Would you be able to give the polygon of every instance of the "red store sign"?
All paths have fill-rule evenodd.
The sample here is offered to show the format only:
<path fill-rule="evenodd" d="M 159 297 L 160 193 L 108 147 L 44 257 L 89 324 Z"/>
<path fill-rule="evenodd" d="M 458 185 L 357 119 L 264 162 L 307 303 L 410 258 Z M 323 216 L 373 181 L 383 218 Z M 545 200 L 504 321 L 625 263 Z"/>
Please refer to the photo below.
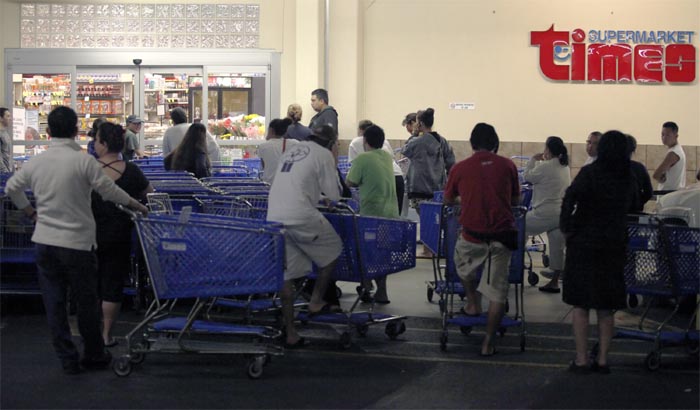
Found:
<path fill-rule="evenodd" d="M 690 31 L 643 31 L 621 30 L 589 30 L 587 35 L 581 28 L 571 31 L 555 31 L 553 25 L 546 31 L 531 31 L 531 45 L 539 47 L 539 62 L 542 73 L 549 79 L 558 81 L 621 82 L 637 82 L 651 84 L 667 82 L 676 84 L 691 83 L 695 81 L 697 70 L 696 47 L 691 43 L 695 33 Z"/>

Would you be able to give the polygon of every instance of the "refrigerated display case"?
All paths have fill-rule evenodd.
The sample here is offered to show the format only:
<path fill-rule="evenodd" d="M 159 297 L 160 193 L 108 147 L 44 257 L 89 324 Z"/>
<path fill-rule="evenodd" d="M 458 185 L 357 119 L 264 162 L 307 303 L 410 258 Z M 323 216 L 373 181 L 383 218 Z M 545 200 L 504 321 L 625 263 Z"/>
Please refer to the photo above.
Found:
<path fill-rule="evenodd" d="M 103 118 L 108 121 L 119 124 L 125 125 L 127 117 L 134 113 L 134 73 L 120 70 L 100 71 L 84 72 L 78 71 L 77 78 L 75 110 L 79 118 L 79 136 L 81 140 L 88 139 L 87 134 L 92 127 L 92 123 L 98 118 Z"/>
<path fill-rule="evenodd" d="M 71 106 L 71 75 L 67 73 L 20 73 L 12 75 L 12 81 L 13 109 L 12 113 L 13 123 L 13 155 L 33 155 L 45 149 L 45 145 L 27 145 L 26 141 L 35 140 L 47 140 L 47 117 L 50 111 L 57 106 Z"/>

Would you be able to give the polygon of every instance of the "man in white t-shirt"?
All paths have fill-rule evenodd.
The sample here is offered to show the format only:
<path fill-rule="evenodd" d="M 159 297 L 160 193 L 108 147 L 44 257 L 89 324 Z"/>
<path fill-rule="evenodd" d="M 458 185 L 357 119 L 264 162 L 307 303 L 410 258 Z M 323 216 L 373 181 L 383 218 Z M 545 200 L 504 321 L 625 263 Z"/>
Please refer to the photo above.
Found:
<path fill-rule="evenodd" d="M 665 122 L 662 127 L 662 142 L 668 149 L 667 153 L 662 163 L 658 166 L 653 175 L 654 180 L 659 182 L 657 189 L 661 191 L 668 191 L 681 189 L 685 187 L 685 181 L 686 177 L 685 173 L 686 161 L 685 154 L 681 146 L 678 142 L 678 127 L 676 123 L 672 122 Z"/>
<path fill-rule="evenodd" d="M 282 310 L 286 333 L 285 347 L 294 348 L 304 346 L 305 339 L 299 336 L 294 326 L 294 309 L 293 305 L 294 289 L 293 281 L 307 275 L 311 272 L 313 262 L 319 267 L 319 271 L 308 308 L 309 316 L 330 312 L 330 305 L 325 304 L 322 299 L 336 265 L 336 261 L 342 250 L 342 241 L 329 222 L 316 207 L 322 196 L 328 201 L 338 201 L 340 197 L 339 182 L 336 169 L 337 155 L 337 135 L 331 126 L 323 126 L 315 130 L 309 141 L 302 141 L 288 148 L 280 158 L 275 177 L 269 193 L 267 220 L 281 222 L 285 227 L 285 251 L 286 265 L 284 277 L 285 281 L 280 296 L 282 300 Z"/>
<path fill-rule="evenodd" d="M 598 131 L 592 131 L 589 135 L 586 141 L 586 151 L 588 156 L 585 162 L 584 161 L 584 166 L 593 163 L 597 158 L 597 149 L 599 141 L 602 135 L 602 133 Z"/>
<path fill-rule="evenodd" d="M 180 107 L 176 107 L 171 112 L 171 119 L 174 125 L 166 130 L 163 139 L 163 157 L 167 156 L 170 153 L 182 142 L 187 131 L 192 124 L 187 123 L 187 115 L 185 110 Z M 220 161 L 220 149 L 213 136 L 207 130 L 207 151 L 210 161 L 213 163 Z"/>
<path fill-rule="evenodd" d="M 358 129 L 358 136 L 351 141 L 348 152 L 348 161 L 351 162 L 359 155 L 365 152 L 363 135 L 365 130 L 374 124 L 369 120 L 363 120 L 359 122 Z M 397 163 L 393 160 L 393 172 L 396 184 L 396 192 L 398 204 L 399 214 L 401 214 L 403 204 L 403 200 L 405 188 L 404 183 L 404 177 L 401 169 Z M 394 157 L 394 152 L 389 142 L 385 138 L 382 149 Z"/>

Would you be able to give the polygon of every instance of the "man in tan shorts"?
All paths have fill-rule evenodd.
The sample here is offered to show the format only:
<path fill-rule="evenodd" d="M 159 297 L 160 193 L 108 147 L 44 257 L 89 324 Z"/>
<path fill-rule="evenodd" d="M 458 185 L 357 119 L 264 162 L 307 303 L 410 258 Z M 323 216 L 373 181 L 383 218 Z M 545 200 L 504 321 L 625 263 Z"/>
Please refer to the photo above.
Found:
<path fill-rule="evenodd" d="M 467 304 L 462 310 L 463 314 L 470 316 L 481 316 L 481 295 L 486 296 L 489 301 L 486 335 L 483 341 L 480 354 L 485 357 L 495 354 L 494 337 L 503 316 L 508 289 L 509 263 L 512 251 L 517 248 L 517 231 L 511 207 L 519 203 L 520 190 L 517 169 L 511 160 L 497 155 L 498 137 L 493 126 L 479 122 L 471 133 L 470 141 L 474 154 L 454 166 L 450 172 L 444 195 L 444 203 L 449 204 L 461 203 L 461 210 L 459 220 L 462 231 L 455 248 L 455 262 L 458 274 L 465 289 Z M 477 267 L 484 266 L 482 275 L 477 288 Z"/>

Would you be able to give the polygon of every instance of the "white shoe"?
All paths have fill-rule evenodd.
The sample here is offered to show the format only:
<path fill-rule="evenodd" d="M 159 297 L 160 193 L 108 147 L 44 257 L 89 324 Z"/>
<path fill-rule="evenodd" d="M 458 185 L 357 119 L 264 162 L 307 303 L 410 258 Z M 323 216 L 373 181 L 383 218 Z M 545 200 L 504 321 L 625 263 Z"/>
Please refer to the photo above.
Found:
<path fill-rule="evenodd" d="M 552 279 L 553 276 L 555 272 L 552 269 L 546 268 L 540 271 L 540 275 L 548 279 Z"/>

